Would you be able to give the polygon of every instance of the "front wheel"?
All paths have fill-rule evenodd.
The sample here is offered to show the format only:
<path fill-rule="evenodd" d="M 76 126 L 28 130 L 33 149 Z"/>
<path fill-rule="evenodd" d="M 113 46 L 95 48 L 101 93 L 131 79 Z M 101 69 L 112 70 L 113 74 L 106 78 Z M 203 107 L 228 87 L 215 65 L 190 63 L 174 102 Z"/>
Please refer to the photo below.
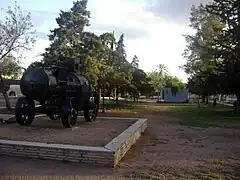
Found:
<path fill-rule="evenodd" d="M 92 95 L 92 97 L 90 97 L 88 103 L 85 105 L 84 110 L 84 117 L 86 122 L 90 122 L 95 121 L 98 113 L 99 107 L 99 97 L 97 92 L 93 92 Z"/>
<path fill-rule="evenodd" d="M 25 97 L 22 97 L 18 98 L 15 108 L 15 116 L 16 122 L 20 125 L 25 125 L 23 126 L 31 125 L 32 121 L 33 122 L 35 115 L 35 110 L 34 112 L 35 105 L 34 101 L 29 99 Z"/>
<path fill-rule="evenodd" d="M 9 93 L 9 96 L 14 97 L 16 97 L 16 93 L 12 91 Z"/>
<path fill-rule="evenodd" d="M 78 112 L 72 107 L 70 102 L 66 101 L 63 105 L 61 109 L 60 116 L 60 117 L 62 124 L 65 128 L 69 128 L 73 127 L 76 123 L 78 114 Z"/>

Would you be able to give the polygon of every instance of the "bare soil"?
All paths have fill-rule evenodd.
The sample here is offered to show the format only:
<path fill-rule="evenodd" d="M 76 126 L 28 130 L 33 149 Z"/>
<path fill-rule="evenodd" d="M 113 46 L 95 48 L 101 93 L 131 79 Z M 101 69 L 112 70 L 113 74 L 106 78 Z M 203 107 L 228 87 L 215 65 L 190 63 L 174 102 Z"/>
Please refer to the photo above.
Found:
<path fill-rule="evenodd" d="M 86 146 L 103 146 L 113 139 L 122 132 L 127 129 L 127 128 L 136 121 L 130 120 L 119 120 L 101 119 L 97 119 L 93 122 L 85 122 L 83 118 L 79 118 L 76 125 L 72 128 L 66 129 L 64 128 L 59 120 L 55 121 L 51 120 L 47 117 L 40 117 L 36 118 L 30 126 L 21 126 L 17 124 L 4 124 L 0 125 L 0 139 L 16 140 L 25 141 L 40 142 L 49 143 L 66 144 Z"/>
<path fill-rule="evenodd" d="M 125 116 L 144 117 L 148 118 L 148 129 L 131 150 L 126 155 L 120 163 L 118 168 L 114 170 L 107 168 L 102 168 L 76 164 L 69 164 L 53 161 L 47 161 L 32 159 L 13 158 L 2 156 L 0 163 L 0 177 L 7 179 L 16 179 L 16 177 L 4 177 L 4 175 L 27 176 L 32 177 L 19 177 L 19 179 L 92 179 L 155 179 L 207 179 L 240 179 L 240 129 L 220 128 L 191 128 L 181 125 L 181 119 L 171 117 L 160 112 L 128 113 L 121 114 L 109 113 L 103 115 L 116 116 Z"/>

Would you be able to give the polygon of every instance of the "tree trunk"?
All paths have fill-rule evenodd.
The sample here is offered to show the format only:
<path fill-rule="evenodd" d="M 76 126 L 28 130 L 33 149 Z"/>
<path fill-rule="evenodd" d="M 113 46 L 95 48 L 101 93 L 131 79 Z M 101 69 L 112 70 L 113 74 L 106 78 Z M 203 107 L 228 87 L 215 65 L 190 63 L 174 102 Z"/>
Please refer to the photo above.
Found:
<path fill-rule="evenodd" d="M 223 94 L 219 95 L 219 101 L 222 102 L 223 100 L 223 95 L 221 95 Z"/>
<path fill-rule="evenodd" d="M 100 109 L 101 99 L 101 87 L 99 85 L 98 90 L 99 102 L 99 107 Z"/>
<path fill-rule="evenodd" d="M 116 105 L 120 104 L 119 103 L 118 98 L 118 86 L 116 86 L 115 89 L 115 95 Z"/>
<path fill-rule="evenodd" d="M 237 98 L 237 100 L 234 104 L 234 112 L 236 113 L 240 113 L 240 94 L 236 94 Z"/>
<path fill-rule="evenodd" d="M 136 92 L 134 90 L 133 97 L 133 102 L 136 102 Z"/>
<path fill-rule="evenodd" d="M 206 102 L 204 103 L 208 104 L 209 100 L 208 96 L 206 96 Z"/>
<path fill-rule="evenodd" d="M 197 100 L 198 106 L 200 109 L 200 94 Z"/>
<path fill-rule="evenodd" d="M 213 103 L 213 107 L 216 107 L 217 101 L 216 96 L 214 94 Z"/>
<path fill-rule="evenodd" d="M 161 90 L 159 90 L 158 93 L 158 102 L 160 100 L 161 92 Z"/>
<path fill-rule="evenodd" d="M 3 79 L 0 73 L 0 93 L 2 93 L 5 100 L 7 110 L 8 109 L 9 110 L 13 110 L 10 100 L 7 94 Z"/>
<path fill-rule="evenodd" d="M 201 103 L 205 103 L 206 96 L 202 96 L 202 100 Z"/>
<path fill-rule="evenodd" d="M 102 92 L 102 111 L 104 114 L 105 110 L 105 93 L 104 95 L 105 92 L 103 87 Z"/>

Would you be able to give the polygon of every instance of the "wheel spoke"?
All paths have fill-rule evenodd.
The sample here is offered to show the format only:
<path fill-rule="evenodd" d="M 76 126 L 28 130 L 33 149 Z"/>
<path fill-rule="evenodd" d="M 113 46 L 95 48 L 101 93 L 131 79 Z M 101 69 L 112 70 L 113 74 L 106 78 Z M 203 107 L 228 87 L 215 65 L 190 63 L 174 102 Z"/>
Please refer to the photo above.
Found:
<path fill-rule="evenodd" d="M 34 108 L 34 102 L 30 100 L 25 98 L 26 97 L 22 97 L 18 99 L 17 104 L 15 108 L 15 117 L 17 122 L 21 125 L 30 125 L 32 122 L 34 118 L 35 113 L 34 113 L 32 108 Z"/>

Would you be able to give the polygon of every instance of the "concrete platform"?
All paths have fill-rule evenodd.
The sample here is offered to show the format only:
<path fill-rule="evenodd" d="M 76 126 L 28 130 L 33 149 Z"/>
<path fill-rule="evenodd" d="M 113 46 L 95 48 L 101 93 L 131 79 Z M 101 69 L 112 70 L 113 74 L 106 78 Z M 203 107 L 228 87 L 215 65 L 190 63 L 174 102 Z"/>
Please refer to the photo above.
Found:
<path fill-rule="evenodd" d="M 127 152 L 136 142 L 140 137 L 142 133 L 146 130 L 147 126 L 147 119 L 133 118 L 111 117 L 98 117 L 98 119 L 104 118 L 105 119 L 124 120 L 131 119 L 137 121 L 115 138 L 108 143 L 103 147 L 79 146 L 74 145 L 52 144 L 32 142 L 23 141 L 3 140 L 0 139 L 0 154 L 4 155 L 13 156 L 21 156 L 31 158 L 49 159 L 56 160 L 74 162 L 84 163 L 112 167 L 116 167 L 117 165 Z M 10 117 L 11 119 L 14 115 L 5 115 L 6 118 Z"/>

